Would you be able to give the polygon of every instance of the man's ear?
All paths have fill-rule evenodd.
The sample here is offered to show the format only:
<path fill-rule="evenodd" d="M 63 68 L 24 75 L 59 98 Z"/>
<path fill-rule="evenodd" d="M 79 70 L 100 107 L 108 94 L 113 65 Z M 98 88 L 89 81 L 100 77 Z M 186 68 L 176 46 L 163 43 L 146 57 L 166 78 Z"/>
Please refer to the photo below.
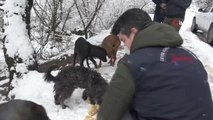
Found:
<path fill-rule="evenodd" d="M 134 27 L 132 29 L 131 27 L 131 32 L 136 33 L 138 32 L 138 29 Z"/>

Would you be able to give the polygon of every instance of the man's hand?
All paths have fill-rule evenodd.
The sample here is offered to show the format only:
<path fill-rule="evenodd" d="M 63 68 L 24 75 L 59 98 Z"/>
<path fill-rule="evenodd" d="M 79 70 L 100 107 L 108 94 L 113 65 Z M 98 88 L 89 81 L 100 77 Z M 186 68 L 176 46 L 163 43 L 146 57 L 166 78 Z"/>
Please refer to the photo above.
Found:
<path fill-rule="evenodd" d="M 92 105 L 89 111 L 88 110 L 88 115 L 86 116 L 84 120 L 96 120 L 98 109 L 99 111 L 99 105 L 95 104 L 97 105 Z"/>

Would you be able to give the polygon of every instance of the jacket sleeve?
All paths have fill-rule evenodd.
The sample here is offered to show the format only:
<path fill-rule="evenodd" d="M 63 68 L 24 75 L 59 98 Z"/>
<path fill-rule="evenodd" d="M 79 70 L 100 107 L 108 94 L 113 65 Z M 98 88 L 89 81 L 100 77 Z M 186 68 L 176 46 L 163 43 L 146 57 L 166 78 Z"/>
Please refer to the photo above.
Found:
<path fill-rule="evenodd" d="M 104 96 L 103 101 L 101 105 L 97 116 L 97 120 L 120 120 L 128 110 L 132 100 L 133 96 L 135 92 L 135 87 L 133 78 L 130 73 L 126 65 L 119 61 L 118 66 L 110 82 L 109 88 L 107 90 Z"/>
<path fill-rule="evenodd" d="M 169 3 L 173 4 L 184 9 L 188 8 L 190 5 L 192 1 L 193 0 L 169 0 Z"/>

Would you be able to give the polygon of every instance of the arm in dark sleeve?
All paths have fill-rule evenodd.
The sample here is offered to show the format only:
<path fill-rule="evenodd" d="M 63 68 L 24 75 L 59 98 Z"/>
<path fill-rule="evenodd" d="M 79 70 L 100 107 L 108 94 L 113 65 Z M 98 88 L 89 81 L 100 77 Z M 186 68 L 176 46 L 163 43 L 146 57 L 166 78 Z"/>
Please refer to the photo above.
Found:
<path fill-rule="evenodd" d="M 193 0 L 169 0 L 170 3 L 182 8 L 185 9 L 189 7 L 192 1 Z"/>
<path fill-rule="evenodd" d="M 118 66 L 110 82 L 109 88 L 107 90 L 104 97 L 103 101 L 101 105 L 97 116 L 97 120 L 120 120 L 128 109 L 132 101 L 133 96 L 135 92 L 135 87 L 133 78 L 130 73 L 126 65 L 121 62 L 119 62 Z"/>

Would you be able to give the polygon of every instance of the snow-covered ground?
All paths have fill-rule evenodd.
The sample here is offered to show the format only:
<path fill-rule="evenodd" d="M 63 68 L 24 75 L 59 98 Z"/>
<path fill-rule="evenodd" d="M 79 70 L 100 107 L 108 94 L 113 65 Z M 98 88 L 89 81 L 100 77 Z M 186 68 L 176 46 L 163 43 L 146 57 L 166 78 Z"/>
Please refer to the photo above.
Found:
<path fill-rule="evenodd" d="M 87 115 L 88 109 L 91 106 L 84 102 L 81 98 L 81 94 L 82 90 L 81 89 L 77 89 L 69 100 L 67 100 L 67 105 L 69 105 L 69 108 L 63 109 L 59 106 L 54 105 L 53 90 L 53 83 L 48 83 L 44 82 L 43 76 L 44 74 L 36 72 L 37 71 L 32 71 L 27 74 L 21 79 L 16 82 L 12 82 L 15 87 L 11 93 L 16 95 L 15 98 L 18 99 L 23 99 L 33 101 L 44 106 L 51 120 L 84 120 L 85 116 Z M 186 17 L 182 27 L 180 31 L 180 33 L 184 40 L 184 42 L 183 46 L 192 51 L 198 56 L 204 65 L 208 73 L 210 85 L 213 94 L 213 57 L 211 53 L 213 53 L 213 48 L 207 44 L 201 41 L 200 40 L 197 36 L 190 32 L 190 29 L 192 18 L 195 12 L 188 10 L 186 14 Z M 107 64 L 108 63 L 103 63 L 103 66 L 100 68 L 96 70 L 101 73 L 103 77 L 109 81 L 110 81 L 116 67 L 112 67 Z M 93 37 L 87 40 L 93 44 L 100 44 L 103 39 L 109 34 L 109 30 L 105 30 L 107 31 L 104 31 L 98 35 Z M 124 51 L 120 49 L 117 55 L 118 59 L 122 57 L 124 55 Z M 57 74 L 57 71 L 51 73 L 56 74 Z"/>

